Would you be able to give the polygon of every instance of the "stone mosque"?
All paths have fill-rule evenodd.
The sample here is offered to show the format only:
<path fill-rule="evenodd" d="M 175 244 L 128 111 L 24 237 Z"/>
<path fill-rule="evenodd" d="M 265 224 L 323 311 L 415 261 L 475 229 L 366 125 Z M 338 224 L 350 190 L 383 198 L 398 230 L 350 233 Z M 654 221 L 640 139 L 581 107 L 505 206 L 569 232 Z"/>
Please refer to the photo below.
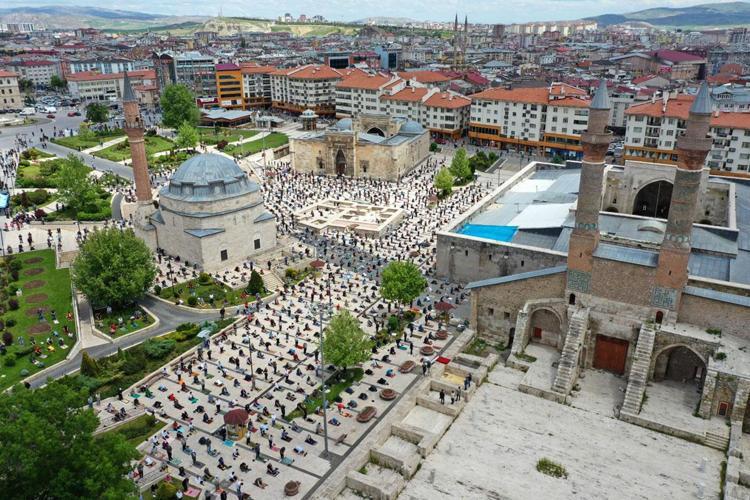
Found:
<path fill-rule="evenodd" d="M 161 249 L 168 254 L 196 264 L 206 272 L 214 272 L 238 265 L 249 258 L 276 248 L 276 230 L 275 217 L 265 209 L 260 187 L 230 158 L 217 154 L 200 154 L 187 159 L 173 174 L 168 185 L 160 191 L 158 203 L 153 200 L 144 141 L 144 128 L 136 98 L 126 73 L 124 87 L 123 104 L 125 119 L 125 130 L 130 144 L 136 189 L 137 206 L 133 219 L 134 231 L 153 250 Z"/>

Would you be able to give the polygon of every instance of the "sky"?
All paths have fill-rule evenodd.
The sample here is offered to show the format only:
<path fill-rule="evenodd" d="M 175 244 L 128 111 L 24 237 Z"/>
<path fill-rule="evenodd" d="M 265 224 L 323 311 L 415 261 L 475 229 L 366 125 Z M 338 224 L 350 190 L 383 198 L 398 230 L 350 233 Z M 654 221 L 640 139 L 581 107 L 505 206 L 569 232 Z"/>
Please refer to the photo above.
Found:
<path fill-rule="evenodd" d="M 373 16 L 406 17 L 421 21 L 450 21 L 457 12 L 460 18 L 467 14 L 470 22 L 503 24 L 520 22 L 575 19 L 609 13 L 623 13 L 657 7 L 681 7 L 703 3 L 719 3 L 733 0 L 633 0 L 476 0 L 246 0 L 130 0 L 126 2 L 118 0 L 17 0 L 2 0 L 0 7 L 15 7 L 55 5 L 59 6 L 74 5 L 126 10 L 168 15 L 217 15 L 220 8 L 224 16 L 235 16 L 275 18 L 287 12 L 296 17 L 300 14 L 311 16 L 319 14 L 330 20 L 351 21 Z"/>

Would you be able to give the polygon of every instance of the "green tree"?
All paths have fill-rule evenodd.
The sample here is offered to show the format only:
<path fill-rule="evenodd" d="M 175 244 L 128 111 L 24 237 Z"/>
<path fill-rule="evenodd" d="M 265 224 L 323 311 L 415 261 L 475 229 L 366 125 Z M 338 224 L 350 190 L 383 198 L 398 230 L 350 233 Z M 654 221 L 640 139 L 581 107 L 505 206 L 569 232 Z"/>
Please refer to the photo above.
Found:
<path fill-rule="evenodd" d="M 198 130 L 187 122 L 183 122 L 178 129 L 178 134 L 174 141 L 177 148 L 184 149 L 193 149 L 197 145 L 199 138 Z"/>
<path fill-rule="evenodd" d="M 83 121 L 79 126 L 78 130 L 78 134 L 79 138 L 86 141 L 93 140 L 97 137 L 94 131 L 92 131 L 89 124 Z"/>
<path fill-rule="evenodd" d="M 265 286 L 261 275 L 257 271 L 253 270 L 251 273 L 250 279 L 248 283 L 246 292 L 253 295 L 265 293 Z"/>
<path fill-rule="evenodd" d="M 331 318 L 330 322 L 325 331 L 322 348 L 325 363 L 333 365 L 342 371 L 347 368 L 367 361 L 371 357 L 372 341 L 360 325 L 358 319 L 347 310 L 343 309 Z"/>
<path fill-rule="evenodd" d="M 114 499 L 127 498 L 137 493 L 134 484 L 126 475 L 130 468 L 130 461 L 139 458 L 138 452 L 119 433 L 106 433 L 94 438 L 92 434 L 100 422 L 93 411 L 85 407 L 85 390 L 78 392 L 61 383 L 52 383 L 34 391 L 17 388 L 11 392 L 0 394 L 0 460 L 0 486 L 6 499 L 59 499 L 70 500 L 82 498 Z"/>
<path fill-rule="evenodd" d="M 31 93 L 33 90 L 33 83 L 31 80 L 22 78 L 18 80 L 18 84 L 20 92 L 25 93 Z"/>
<path fill-rule="evenodd" d="M 451 194 L 453 186 L 453 177 L 448 169 L 444 167 L 439 170 L 434 179 L 434 185 L 436 189 L 440 192 L 440 196 L 444 197 Z"/>
<path fill-rule="evenodd" d="M 81 362 L 80 369 L 81 374 L 87 376 L 91 377 L 95 377 L 99 374 L 99 370 L 98 365 L 95 359 L 90 356 L 86 351 L 83 351 L 82 356 Z"/>
<path fill-rule="evenodd" d="M 381 285 L 380 290 L 381 296 L 387 300 L 396 301 L 403 305 L 408 305 L 423 293 L 427 285 L 427 281 L 423 276 L 418 267 L 413 263 L 409 261 L 393 261 L 384 267 L 381 276 Z"/>
<path fill-rule="evenodd" d="M 465 180 L 471 178 L 472 174 L 465 149 L 460 148 L 455 151 L 450 168 L 450 172 L 456 179 Z"/>
<path fill-rule="evenodd" d="M 54 89 L 65 89 L 67 86 L 67 81 L 60 77 L 56 75 L 52 75 L 50 79 L 50 86 Z"/>
<path fill-rule="evenodd" d="M 79 253 L 72 265 L 72 280 L 78 290 L 85 294 L 94 306 L 109 306 L 120 308 L 133 302 L 142 297 L 152 284 L 156 275 L 156 268 L 154 264 L 151 251 L 142 240 L 135 236 L 132 230 L 122 230 L 112 227 L 90 233 L 89 236 L 80 248 Z"/>
<path fill-rule="evenodd" d="M 172 84 L 165 88 L 160 100 L 162 110 L 163 124 L 168 127 L 177 128 L 185 122 L 192 126 L 197 126 L 200 118 L 200 112 L 195 102 L 195 98 L 191 92 L 186 86 L 179 84 Z"/>
<path fill-rule="evenodd" d="M 103 104 L 99 103 L 90 103 L 86 108 L 86 120 L 90 122 L 97 123 L 102 123 L 107 121 L 109 116 L 109 111 L 107 107 Z"/>
<path fill-rule="evenodd" d="M 97 194 L 97 187 L 89 176 L 90 168 L 83 163 L 81 159 L 71 154 L 65 160 L 55 175 L 58 194 L 62 202 L 69 206 L 76 213 L 89 207 L 95 204 Z"/>

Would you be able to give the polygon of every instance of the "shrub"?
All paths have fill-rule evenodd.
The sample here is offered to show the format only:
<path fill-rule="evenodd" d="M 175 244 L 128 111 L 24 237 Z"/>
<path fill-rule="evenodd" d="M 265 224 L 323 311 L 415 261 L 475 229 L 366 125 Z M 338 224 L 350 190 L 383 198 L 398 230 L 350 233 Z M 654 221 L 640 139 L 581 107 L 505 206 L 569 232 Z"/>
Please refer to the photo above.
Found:
<path fill-rule="evenodd" d="M 199 276 L 199 282 L 204 285 L 210 283 L 211 281 L 211 277 L 208 273 L 202 272 Z"/>
<path fill-rule="evenodd" d="M 95 359 L 90 356 L 85 350 L 82 355 L 80 370 L 81 374 L 87 376 L 92 377 L 96 377 L 99 373 L 99 368 L 97 363 Z"/>
<path fill-rule="evenodd" d="M 29 193 L 28 194 L 28 198 L 29 202 L 33 205 L 37 205 L 38 206 L 44 204 L 50 197 L 47 191 L 43 189 L 38 189 Z"/>
<path fill-rule="evenodd" d="M 10 276 L 13 281 L 17 281 L 19 278 L 19 271 L 14 269 L 15 270 L 11 270 Z M 17 307 L 16 308 L 17 310 Z"/>
<path fill-rule="evenodd" d="M 20 372 L 20 376 L 23 377 L 27 377 L 30 373 L 28 369 L 22 369 Z"/>
<path fill-rule="evenodd" d="M 34 214 L 35 218 L 40 219 L 44 218 L 46 214 L 47 213 L 43 210 L 39 208 L 37 208 L 34 212 Z"/>
<path fill-rule="evenodd" d="M 176 498 L 177 486 L 170 482 L 162 481 L 158 487 L 155 497 L 156 500 L 172 500 Z"/>
<path fill-rule="evenodd" d="M 432 142 L 430 145 L 429 150 L 431 152 L 435 152 L 439 151 L 439 147 L 437 143 L 436 142 Z"/>
<path fill-rule="evenodd" d="M 152 359 L 161 359 L 171 352 L 174 348 L 176 343 L 175 340 L 169 339 L 150 339 L 143 344 L 143 349 L 146 355 L 147 356 Z"/>
<path fill-rule="evenodd" d="M 2 339 L 3 343 L 7 346 L 10 346 L 13 342 L 13 336 L 11 332 L 7 331 L 5 331 L 2 335 Z"/>
<path fill-rule="evenodd" d="M 196 326 L 199 326 L 194 323 L 186 322 L 188 323 L 183 323 L 177 326 L 176 331 L 180 332 L 181 331 L 189 330 L 198 327 Z"/>
<path fill-rule="evenodd" d="M 14 357 L 9 357 L 5 359 L 4 363 L 5 367 L 12 367 L 16 365 L 16 358 Z"/>
<path fill-rule="evenodd" d="M 567 472 L 565 467 L 547 458 L 543 458 L 537 461 L 536 467 L 537 471 L 550 476 L 558 478 L 567 478 L 568 476 Z"/>
<path fill-rule="evenodd" d="M 265 290 L 263 279 L 257 271 L 253 270 L 247 287 L 246 289 L 247 293 L 254 295 L 257 294 L 262 294 Z"/>
<path fill-rule="evenodd" d="M 394 332 L 398 330 L 399 328 L 399 321 L 397 317 L 392 315 L 388 318 L 387 327 L 389 331 L 390 332 Z"/>
<path fill-rule="evenodd" d="M 16 271 L 20 271 L 22 267 L 22 263 L 20 260 L 14 259 L 12 261 L 11 259 L 9 266 L 11 271 L 15 270 Z"/>
<path fill-rule="evenodd" d="M 31 354 L 33 352 L 34 346 L 30 345 L 22 349 L 18 349 L 15 351 L 15 355 L 16 359 L 20 359 Z"/>
<path fill-rule="evenodd" d="M 726 353 L 722 352 L 717 352 L 714 356 L 715 359 L 721 361 L 721 360 L 725 360 L 727 356 Z"/>
<path fill-rule="evenodd" d="M 16 321 L 16 320 L 12 318 L 8 318 L 5 323 L 5 325 L 9 328 L 15 326 L 17 322 Z"/>
<path fill-rule="evenodd" d="M 160 295 L 162 290 L 161 286 L 157 285 L 155 285 L 153 290 L 155 295 Z"/>
<path fill-rule="evenodd" d="M 217 149 L 222 150 L 228 145 L 228 142 L 226 140 L 222 140 L 218 142 L 216 146 Z"/>
<path fill-rule="evenodd" d="M 285 271 L 285 277 L 291 280 L 296 280 L 299 274 L 299 271 L 293 268 L 287 268 Z"/>
<path fill-rule="evenodd" d="M 196 306 L 198 301 L 196 296 L 192 296 L 192 294 L 187 300 L 187 304 L 192 307 L 194 307 Z"/>
<path fill-rule="evenodd" d="M 146 360 L 144 356 L 139 352 L 133 352 L 128 355 L 125 360 L 122 366 L 122 369 L 125 375 L 132 375 L 138 373 L 146 368 Z"/>
<path fill-rule="evenodd" d="M 19 303 L 17 299 L 13 298 L 10 298 L 8 302 L 9 309 L 14 311 L 19 309 Z"/>

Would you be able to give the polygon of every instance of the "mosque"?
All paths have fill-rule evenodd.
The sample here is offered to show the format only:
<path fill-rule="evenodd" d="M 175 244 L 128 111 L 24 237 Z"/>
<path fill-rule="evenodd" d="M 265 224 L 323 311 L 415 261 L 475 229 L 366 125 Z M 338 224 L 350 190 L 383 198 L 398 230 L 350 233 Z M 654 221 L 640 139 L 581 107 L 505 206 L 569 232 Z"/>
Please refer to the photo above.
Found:
<path fill-rule="evenodd" d="M 276 232 L 275 217 L 265 209 L 260 187 L 230 158 L 217 154 L 199 154 L 185 161 L 172 176 L 168 185 L 161 190 L 158 202 L 153 201 L 144 141 L 144 129 L 137 102 L 126 73 L 123 101 L 125 120 L 125 130 L 129 140 L 136 188 L 137 206 L 133 221 L 135 233 L 153 250 L 160 249 L 187 262 L 194 263 L 207 272 L 214 272 L 238 265 L 250 257 L 266 252 L 276 247 Z"/>
<path fill-rule="evenodd" d="M 403 118 L 377 114 L 363 114 L 355 119 L 345 118 L 323 131 L 319 131 L 314 127 L 304 127 L 309 131 L 301 137 L 290 139 L 290 148 L 293 168 L 300 172 L 330 175 L 371 178 L 394 181 L 404 176 L 428 156 L 430 143 L 429 132 L 417 122 Z"/>

